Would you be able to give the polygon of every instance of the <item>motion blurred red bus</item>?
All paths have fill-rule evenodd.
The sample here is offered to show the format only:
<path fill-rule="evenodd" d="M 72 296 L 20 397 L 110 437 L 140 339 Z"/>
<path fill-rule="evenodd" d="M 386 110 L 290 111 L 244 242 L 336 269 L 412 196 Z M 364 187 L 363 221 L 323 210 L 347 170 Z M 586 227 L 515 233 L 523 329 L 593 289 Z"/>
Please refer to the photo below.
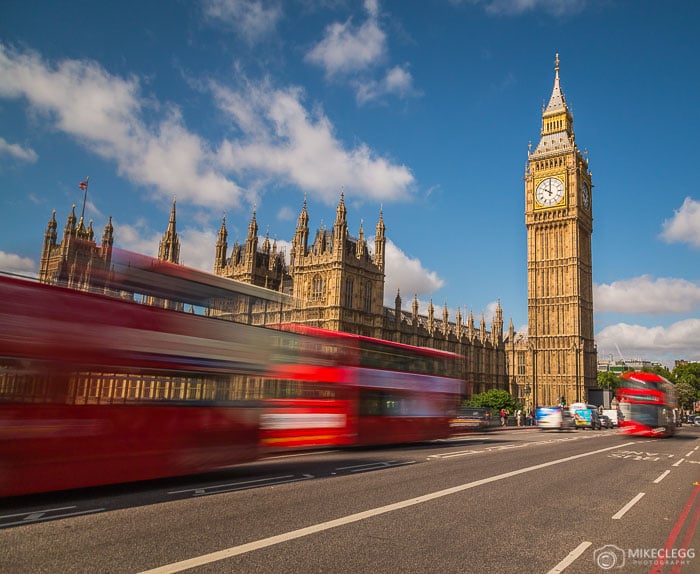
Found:
<path fill-rule="evenodd" d="M 119 289 L 120 298 L 0 275 L 0 496 L 16 495 L 203 472 L 257 459 L 260 455 L 259 435 L 261 404 L 271 352 L 283 348 L 279 339 L 290 334 L 201 315 L 203 309 L 215 309 L 214 299 L 239 302 L 245 309 L 269 313 L 284 303 L 279 294 L 237 285 L 234 293 L 225 281 L 192 271 L 188 280 L 190 304 L 199 306 L 200 314 L 174 298 L 186 274 L 185 269 L 169 269 L 160 262 L 152 269 L 135 266 L 131 284 L 124 282 Z M 142 280 L 153 288 L 145 296 L 134 285 Z M 193 278 L 205 278 L 210 284 L 193 282 Z M 178 273 L 168 278 L 168 270 Z"/>
<path fill-rule="evenodd" d="M 305 336 L 289 341 L 306 347 L 288 355 L 302 358 L 303 364 L 275 364 L 269 375 L 274 379 L 288 382 L 290 391 L 287 397 L 266 401 L 261 428 L 262 444 L 270 447 L 290 447 L 332 445 L 372 445 L 422 441 L 446 438 L 452 434 L 450 422 L 455 416 L 461 399 L 465 392 L 464 381 L 458 377 L 463 356 L 453 353 L 301 325 L 288 325 L 282 328 Z"/>
<path fill-rule="evenodd" d="M 623 420 L 619 422 L 620 432 L 631 435 L 653 437 L 669 437 L 674 435 L 676 431 L 676 414 L 678 405 L 675 386 L 662 376 L 652 373 L 636 371 L 623 373 L 620 377 L 620 382 L 615 394 L 619 402 L 619 409 L 623 416 Z"/>
<path fill-rule="evenodd" d="M 285 295 L 150 258 L 115 250 L 109 275 L 91 277 L 90 292 L 0 274 L 0 497 L 206 472 L 257 459 L 280 448 L 393 443 L 445 437 L 462 389 L 456 374 L 457 355 L 309 328 L 267 328 L 263 325 L 289 325 L 294 316 L 295 302 Z"/>

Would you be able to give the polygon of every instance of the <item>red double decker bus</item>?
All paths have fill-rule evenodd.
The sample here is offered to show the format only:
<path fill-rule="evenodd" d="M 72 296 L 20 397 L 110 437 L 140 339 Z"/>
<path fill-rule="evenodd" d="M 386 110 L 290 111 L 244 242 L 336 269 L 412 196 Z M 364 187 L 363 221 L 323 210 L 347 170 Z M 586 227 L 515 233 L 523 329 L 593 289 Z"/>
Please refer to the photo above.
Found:
<path fill-rule="evenodd" d="M 449 424 L 463 390 L 457 374 L 458 355 L 307 327 L 279 328 L 294 319 L 295 302 L 285 295 L 139 255 L 115 251 L 109 274 L 91 276 L 89 292 L 0 274 L 0 497 L 206 472 L 257 459 L 279 448 L 376 444 L 429 440 L 449 436 Z"/>
<path fill-rule="evenodd" d="M 217 299 L 234 299 L 246 308 L 268 313 L 280 308 L 280 294 L 261 292 L 244 285 L 225 285 L 217 278 L 200 275 L 212 284 L 186 282 L 187 269 L 177 269 L 178 275 L 170 278 L 159 263 L 160 273 L 136 266 L 133 271 L 153 286 L 160 285 L 156 295 L 126 291 L 129 282 L 121 283 L 119 298 L 0 275 L 0 497 L 204 472 L 259 459 L 260 405 L 271 353 L 281 348 L 280 338 L 292 335 L 259 327 L 204 315 L 205 298 L 191 293 L 209 293 Z M 201 312 L 188 311 L 176 298 L 179 288 L 188 285 L 185 295 Z M 237 319 L 254 314 L 239 312 Z"/>
<path fill-rule="evenodd" d="M 675 386 L 662 376 L 652 373 L 635 371 L 623 373 L 620 377 L 620 381 L 616 394 L 623 419 L 619 424 L 621 433 L 639 436 L 658 437 L 669 437 L 674 435 L 676 431 L 676 412 L 678 406 Z"/>
<path fill-rule="evenodd" d="M 303 447 L 327 445 L 372 445 L 434 440 L 450 436 L 453 432 L 450 424 L 465 393 L 464 382 L 459 375 L 463 357 L 454 353 L 301 325 L 287 325 L 282 328 L 304 336 L 287 341 L 305 347 L 286 356 L 301 358 L 298 364 L 283 364 L 278 362 L 268 374 L 287 385 L 288 395 L 266 400 L 261 422 L 261 443 L 270 448 Z"/>

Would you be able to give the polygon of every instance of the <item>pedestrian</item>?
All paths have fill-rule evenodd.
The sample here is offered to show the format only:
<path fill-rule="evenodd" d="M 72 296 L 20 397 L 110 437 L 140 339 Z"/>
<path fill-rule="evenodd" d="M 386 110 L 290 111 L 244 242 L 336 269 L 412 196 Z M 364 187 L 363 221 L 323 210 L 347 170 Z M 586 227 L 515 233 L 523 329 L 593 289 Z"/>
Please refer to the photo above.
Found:
<path fill-rule="evenodd" d="M 507 412 L 505 408 L 500 409 L 501 427 L 505 427 L 507 423 Z"/>

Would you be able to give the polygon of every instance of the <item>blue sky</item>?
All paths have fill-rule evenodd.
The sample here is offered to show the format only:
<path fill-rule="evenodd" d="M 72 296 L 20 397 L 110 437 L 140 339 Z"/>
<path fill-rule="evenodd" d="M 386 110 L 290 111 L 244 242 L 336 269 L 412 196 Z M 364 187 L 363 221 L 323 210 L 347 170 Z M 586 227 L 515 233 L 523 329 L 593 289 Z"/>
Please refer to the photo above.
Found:
<path fill-rule="evenodd" d="M 643 358 L 671 364 L 674 359 L 700 360 L 700 145 L 699 3 L 691 0 L 670 3 L 642 0 L 459 0 L 388 1 L 232 0 L 113 2 L 3 0 L 0 11 L 0 269 L 36 274 L 44 230 L 54 208 L 61 229 L 74 202 L 81 210 L 83 195 L 77 184 L 91 176 L 86 212 L 99 238 L 111 214 L 117 246 L 155 256 L 175 197 L 183 264 L 212 271 L 217 230 L 225 213 L 230 242 L 244 239 L 254 206 L 261 231 L 287 247 L 306 194 L 311 228 L 331 227 L 341 191 L 345 193 L 350 231 L 372 237 L 381 208 L 388 238 L 385 304 L 392 305 L 398 287 L 407 310 L 415 293 L 423 305 L 448 306 L 452 321 L 458 307 L 490 325 L 497 300 L 518 330 L 527 328 L 527 281 L 523 178 L 529 142 L 538 142 L 542 108 L 553 90 L 555 53 L 559 53 L 561 85 L 574 116 L 576 142 L 587 151 L 593 176 L 593 267 L 596 340 L 600 358 Z"/>

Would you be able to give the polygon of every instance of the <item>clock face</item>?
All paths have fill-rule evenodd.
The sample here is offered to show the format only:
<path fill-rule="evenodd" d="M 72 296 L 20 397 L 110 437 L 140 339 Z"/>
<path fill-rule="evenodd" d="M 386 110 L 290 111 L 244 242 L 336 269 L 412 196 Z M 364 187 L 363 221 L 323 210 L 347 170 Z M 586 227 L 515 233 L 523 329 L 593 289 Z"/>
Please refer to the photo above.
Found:
<path fill-rule="evenodd" d="M 564 184 L 559 178 L 551 177 L 543 180 L 537 187 L 535 197 L 538 204 L 545 207 L 549 207 L 557 205 L 562 199 L 564 195 Z"/>
<path fill-rule="evenodd" d="M 583 182 L 581 188 L 582 201 L 584 208 L 588 209 L 588 208 L 590 204 L 590 190 L 589 185 L 585 182 Z"/>

